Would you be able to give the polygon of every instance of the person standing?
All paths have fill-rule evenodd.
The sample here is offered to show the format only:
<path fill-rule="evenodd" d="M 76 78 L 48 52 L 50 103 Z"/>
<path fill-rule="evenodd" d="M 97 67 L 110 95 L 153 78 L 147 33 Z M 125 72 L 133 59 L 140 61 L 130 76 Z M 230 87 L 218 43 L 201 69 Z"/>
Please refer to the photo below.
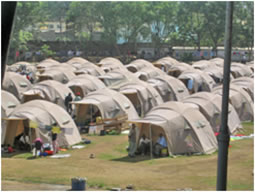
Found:
<path fill-rule="evenodd" d="M 54 154 L 58 153 L 58 146 L 57 137 L 57 133 L 53 133 L 52 131 L 52 140 L 53 154 Z"/>
<path fill-rule="evenodd" d="M 70 93 L 66 96 L 65 100 L 65 104 L 67 112 L 70 114 L 72 113 L 72 108 L 71 103 L 70 103 L 73 99 L 71 95 L 71 93 Z"/>
<path fill-rule="evenodd" d="M 128 152 L 129 157 L 135 157 L 136 147 L 136 132 L 135 127 L 136 129 L 135 123 L 134 125 L 133 123 L 128 136 L 129 140 L 129 154 Z"/>
<path fill-rule="evenodd" d="M 37 137 L 34 141 L 35 147 L 35 156 L 36 158 L 39 150 L 41 156 L 42 151 L 42 147 L 43 143 L 42 139 L 38 137 L 38 139 Z"/>

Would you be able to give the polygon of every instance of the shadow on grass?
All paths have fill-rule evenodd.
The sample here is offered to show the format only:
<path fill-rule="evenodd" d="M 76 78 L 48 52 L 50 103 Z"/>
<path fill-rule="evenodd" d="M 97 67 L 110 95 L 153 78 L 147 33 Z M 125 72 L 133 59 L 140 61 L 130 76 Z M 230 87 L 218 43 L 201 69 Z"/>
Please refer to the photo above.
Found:
<path fill-rule="evenodd" d="M 34 159 L 34 155 L 33 157 L 32 153 L 24 151 L 16 150 L 15 152 L 11 153 L 4 153 L 0 154 L 2 155 L 2 158 L 17 158 L 30 159 Z"/>
<path fill-rule="evenodd" d="M 151 160 L 151 158 L 152 157 L 148 156 L 138 156 L 132 157 L 126 156 L 124 157 L 113 159 L 110 160 L 113 161 L 126 162 L 135 163 L 143 161 Z M 152 159 L 156 159 L 154 158 L 152 158 Z"/>

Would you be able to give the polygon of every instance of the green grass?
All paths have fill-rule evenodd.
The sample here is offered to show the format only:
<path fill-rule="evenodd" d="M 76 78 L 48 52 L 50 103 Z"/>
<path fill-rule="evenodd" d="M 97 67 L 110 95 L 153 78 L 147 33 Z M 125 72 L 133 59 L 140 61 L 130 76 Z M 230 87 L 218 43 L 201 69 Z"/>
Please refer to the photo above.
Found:
<path fill-rule="evenodd" d="M 133 184 L 136 190 L 148 190 L 165 191 L 188 188 L 195 190 L 216 190 L 217 160 L 217 152 L 209 155 L 189 156 L 181 156 L 152 159 L 148 156 L 144 157 L 129 158 L 126 149 L 128 142 L 127 135 L 108 135 L 104 136 L 84 136 L 93 142 L 82 149 L 69 150 L 64 153 L 71 153 L 71 157 L 63 159 L 39 158 L 34 160 L 26 160 L 30 153 L 21 154 L 7 158 L 2 158 L 2 180 L 9 180 L 30 183 L 62 184 L 71 185 L 71 178 L 78 176 L 87 178 L 87 185 L 89 189 L 98 190 L 106 190 L 115 187 L 124 188 L 129 184 Z M 253 145 L 253 139 L 244 139 L 230 142 L 232 146 L 229 150 L 228 177 L 228 190 L 253 190 L 253 180 L 252 171 L 254 166 Z M 253 123 L 244 123 L 243 125 L 247 134 L 253 133 Z M 93 159 L 88 158 L 93 152 L 97 156 Z"/>

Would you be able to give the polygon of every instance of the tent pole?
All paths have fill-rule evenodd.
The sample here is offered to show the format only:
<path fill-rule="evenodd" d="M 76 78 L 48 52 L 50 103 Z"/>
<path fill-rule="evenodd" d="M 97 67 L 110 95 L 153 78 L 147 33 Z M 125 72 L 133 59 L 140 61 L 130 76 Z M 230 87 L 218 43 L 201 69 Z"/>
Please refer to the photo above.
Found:
<path fill-rule="evenodd" d="M 152 133 L 151 124 L 149 124 L 150 132 L 150 152 L 151 160 L 153 158 L 152 153 Z"/>

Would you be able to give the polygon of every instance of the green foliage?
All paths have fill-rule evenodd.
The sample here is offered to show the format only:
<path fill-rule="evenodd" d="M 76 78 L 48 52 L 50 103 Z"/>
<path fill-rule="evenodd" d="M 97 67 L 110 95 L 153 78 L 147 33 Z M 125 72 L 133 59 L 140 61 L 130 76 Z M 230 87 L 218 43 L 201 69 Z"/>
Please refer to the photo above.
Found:
<path fill-rule="evenodd" d="M 50 51 L 50 46 L 45 44 L 41 47 L 41 51 L 45 57 L 50 57 L 55 55 L 55 52 L 51 50 Z"/>
<path fill-rule="evenodd" d="M 84 2 L 78 1 L 70 2 L 66 1 L 62 2 L 58 1 L 25 2 L 18 2 L 15 22 L 11 42 L 11 48 L 28 50 L 27 44 L 30 40 L 34 40 L 35 34 L 39 31 L 40 25 L 47 21 L 52 21 L 59 22 L 61 31 L 63 23 L 66 23 L 68 33 L 72 34 L 79 40 L 81 44 L 86 45 L 88 41 L 92 41 L 94 31 L 101 33 L 101 40 L 110 47 L 114 47 L 117 41 L 121 36 L 125 41 L 135 46 L 130 49 L 136 50 L 136 45 L 139 40 L 144 39 L 150 39 L 156 49 L 159 49 L 163 43 L 168 43 L 170 47 L 177 46 L 196 46 L 198 50 L 203 46 L 211 46 L 214 50 L 218 45 L 223 45 L 225 25 L 225 14 L 226 2 L 187 2 L 155 1 L 150 2 L 144 1 L 139 2 L 117 1 L 88 1 Z M 248 47 L 251 49 L 254 45 L 254 1 L 234 2 L 235 7 L 234 11 L 233 30 L 233 46 Z M 58 40 L 67 42 L 71 40 L 65 37 Z M 53 53 L 46 51 L 50 56 Z"/>

